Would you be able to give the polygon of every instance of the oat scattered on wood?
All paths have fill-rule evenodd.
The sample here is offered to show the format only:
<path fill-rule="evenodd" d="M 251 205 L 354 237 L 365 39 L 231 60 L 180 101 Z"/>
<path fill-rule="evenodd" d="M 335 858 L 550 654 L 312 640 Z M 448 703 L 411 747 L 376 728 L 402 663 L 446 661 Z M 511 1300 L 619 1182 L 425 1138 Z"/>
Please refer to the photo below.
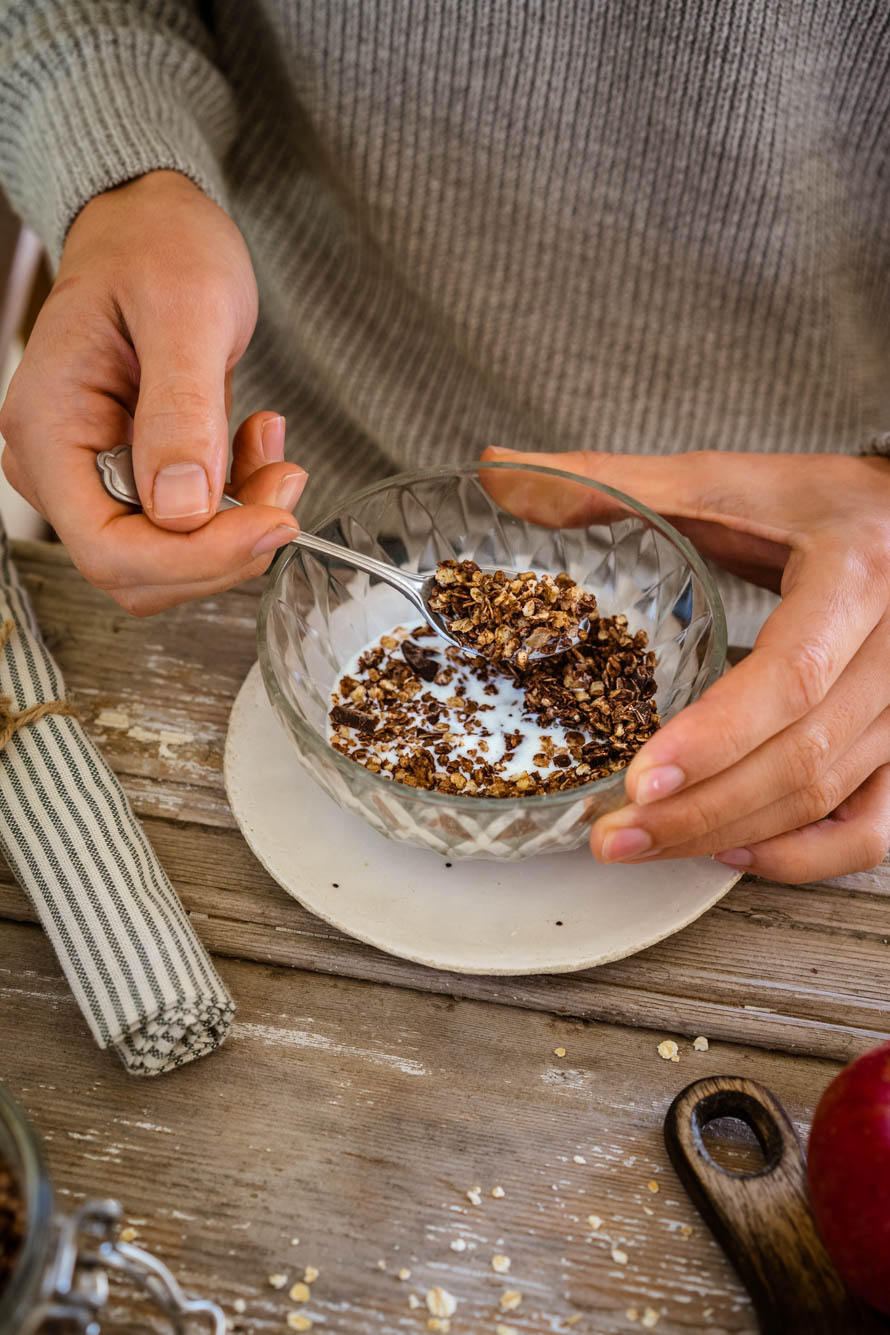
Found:
<path fill-rule="evenodd" d="M 623 1265 L 627 1264 L 628 1260 L 628 1256 L 626 1252 L 619 1248 L 615 1247 L 611 1249 L 611 1255 L 613 1260 L 616 1264 Z"/>
<path fill-rule="evenodd" d="M 666 1039 L 659 1044 L 657 1048 L 658 1054 L 665 1060 L 669 1060 L 675 1062 L 679 1062 L 679 1053 L 678 1044 L 673 1039 Z"/>
<path fill-rule="evenodd" d="M 507 1290 L 502 1293 L 499 1301 L 501 1309 L 505 1311 L 516 1310 L 521 1305 L 522 1299 L 522 1295 L 520 1291 L 514 1290 Z"/>
<path fill-rule="evenodd" d="M 693 1049 L 697 1051 L 707 1051 L 709 1048 L 709 1040 L 704 1036 L 699 1036 L 694 1039 L 693 1045 Z"/>
<path fill-rule="evenodd" d="M 271 1288 L 278 1290 L 283 1289 L 287 1283 L 287 1275 L 280 1273 L 269 1274 L 267 1282 Z"/>
<path fill-rule="evenodd" d="M 300 1313 L 292 1312 L 287 1315 L 286 1321 L 289 1328 L 294 1331 L 299 1332 L 306 1332 L 312 1329 L 313 1323 L 311 1319 Z"/>
<path fill-rule="evenodd" d="M 457 1299 L 449 1292 L 443 1288 L 437 1286 L 428 1290 L 425 1296 L 426 1305 L 429 1311 L 436 1317 L 448 1317 L 454 1314 L 457 1307 Z"/>
<path fill-rule="evenodd" d="M 302 1281 L 297 1281 L 291 1288 L 289 1292 L 289 1296 L 292 1301 L 300 1303 L 308 1301 L 310 1297 L 310 1290 L 307 1284 Z"/>
<path fill-rule="evenodd" d="M 491 1259 L 491 1265 L 493 1270 L 498 1273 L 505 1273 L 509 1272 L 511 1265 L 511 1258 L 502 1254 L 494 1254 Z"/>

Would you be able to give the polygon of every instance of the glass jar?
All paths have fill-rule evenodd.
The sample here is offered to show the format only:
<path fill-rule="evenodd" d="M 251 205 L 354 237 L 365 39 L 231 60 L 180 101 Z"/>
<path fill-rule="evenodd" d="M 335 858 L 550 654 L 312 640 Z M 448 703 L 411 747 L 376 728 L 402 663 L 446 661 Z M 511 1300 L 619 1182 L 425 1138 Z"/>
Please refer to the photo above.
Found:
<path fill-rule="evenodd" d="M 22 1109 L 0 1083 L 0 1160 L 5 1161 L 21 1195 L 24 1214 L 24 1236 L 13 1268 L 0 1292 L 0 1335 L 34 1335 L 64 1321 L 66 1330 L 81 1331 L 86 1335 L 100 1335 L 102 1311 L 109 1297 L 109 1276 L 118 1273 L 143 1290 L 152 1304 L 168 1318 L 172 1330 L 181 1335 L 199 1327 L 216 1335 L 224 1335 L 227 1326 L 222 1310 L 212 1301 L 187 1299 L 167 1267 L 151 1254 L 120 1239 L 122 1208 L 115 1200 L 87 1201 L 68 1216 L 57 1212 L 52 1185 L 39 1142 Z"/>

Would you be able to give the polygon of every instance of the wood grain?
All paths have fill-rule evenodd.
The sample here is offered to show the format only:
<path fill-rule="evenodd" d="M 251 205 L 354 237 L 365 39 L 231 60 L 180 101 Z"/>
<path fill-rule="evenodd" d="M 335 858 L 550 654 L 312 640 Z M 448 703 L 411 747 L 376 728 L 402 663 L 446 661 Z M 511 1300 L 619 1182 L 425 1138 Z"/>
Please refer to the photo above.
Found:
<path fill-rule="evenodd" d="M 632 958 L 571 976 L 490 979 L 442 973 L 387 956 L 351 940 L 306 912 L 275 884 L 249 851 L 236 829 L 223 791 L 222 764 L 228 715 L 234 697 L 255 656 L 255 620 L 260 583 L 141 621 L 129 617 L 80 578 L 59 546 L 21 542 L 14 552 L 48 640 L 85 712 L 89 727 L 126 788 L 204 941 L 216 953 L 583 1018 L 600 1019 L 689 1036 L 696 1034 L 845 1061 L 887 1036 L 890 965 L 890 866 L 812 887 L 792 888 L 746 878 L 701 920 L 681 933 Z M 32 915 L 24 897 L 5 870 L 0 875 L 0 914 L 28 921 Z M 332 849 L 332 880 L 339 879 Z"/>
<path fill-rule="evenodd" d="M 660 1335 L 739 1335 L 757 1330 L 752 1311 L 733 1271 L 674 1176 L 663 1145 L 662 1120 L 676 1093 L 693 1078 L 735 1070 L 778 1091 L 803 1135 L 820 1091 L 836 1070 L 831 1063 L 717 1043 L 702 1053 L 683 1043 L 678 1064 L 660 1059 L 651 1033 L 570 1019 L 277 967 L 224 959 L 219 967 L 241 1006 L 232 1038 L 215 1056 L 155 1081 L 136 1081 L 93 1046 L 44 937 L 32 926 L 6 923 L 0 933 L 0 1010 L 3 1026 L 1 1076 L 27 1108 L 44 1140 L 63 1204 L 109 1193 L 121 1199 L 140 1242 L 160 1252 L 193 1291 L 222 1300 L 238 1332 L 283 1331 L 290 1302 L 266 1283 L 270 1273 L 297 1280 L 308 1263 L 321 1270 L 306 1308 L 320 1330 L 355 1335 L 425 1333 L 427 1312 L 410 1310 L 407 1295 L 442 1285 L 459 1300 L 451 1335 L 485 1335 L 500 1319 L 524 1335 L 573 1330 L 588 1335 L 638 1331 L 647 1307 L 657 1314 Z M 126 1335 L 145 1330 L 126 1295 L 115 1302 L 115 1329 Z M 499 1316 L 499 1296 L 510 1289 L 523 1293 L 520 1309 Z M 490 1259 L 496 1252 L 511 1257 L 509 1275 L 495 1274 Z M 482 1204 L 473 1206 L 464 1193 L 479 1183 Z M 247 1303 L 243 1321 L 232 1310 L 236 1297 Z M 604 1221 L 596 1231 L 586 1221 L 592 1213 Z M 504 1199 L 489 1196 L 493 1185 L 504 1186 Z"/>

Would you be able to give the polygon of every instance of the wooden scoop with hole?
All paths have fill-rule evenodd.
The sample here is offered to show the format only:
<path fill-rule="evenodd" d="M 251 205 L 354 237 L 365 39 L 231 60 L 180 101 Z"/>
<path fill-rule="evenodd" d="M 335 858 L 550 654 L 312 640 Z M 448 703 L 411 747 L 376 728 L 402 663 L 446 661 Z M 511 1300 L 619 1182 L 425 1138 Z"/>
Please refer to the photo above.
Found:
<path fill-rule="evenodd" d="M 664 1134 L 669 1157 L 689 1195 L 737 1270 L 752 1299 L 762 1335 L 889 1335 L 890 1320 L 858 1301 L 834 1268 L 818 1233 L 808 1199 L 804 1152 L 784 1108 L 767 1088 L 741 1076 L 704 1078 L 686 1087 L 673 1101 L 665 1119 Z M 717 1164 L 709 1153 L 702 1131 L 708 1124 L 722 1118 L 739 1119 L 755 1134 L 764 1162 L 756 1171 L 737 1172 Z"/>

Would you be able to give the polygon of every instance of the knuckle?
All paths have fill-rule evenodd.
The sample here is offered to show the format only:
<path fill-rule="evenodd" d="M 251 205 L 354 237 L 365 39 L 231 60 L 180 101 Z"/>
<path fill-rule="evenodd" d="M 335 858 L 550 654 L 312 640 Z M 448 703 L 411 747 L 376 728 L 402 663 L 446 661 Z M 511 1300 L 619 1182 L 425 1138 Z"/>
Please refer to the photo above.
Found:
<path fill-rule="evenodd" d="M 716 814 L 711 805 L 703 796 L 698 796 L 691 792 L 683 795 L 682 805 L 678 807 L 676 816 L 671 822 L 671 829 L 665 832 L 664 838 L 659 830 L 654 842 L 670 845 L 680 843 L 687 844 L 704 838 L 713 831 L 717 820 Z M 652 815 L 657 815 L 657 803 Z"/>
<path fill-rule="evenodd" d="M 844 787 L 836 773 L 826 772 L 802 791 L 802 804 L 805 823 L 810 824 L 822 820 L 837 808 L 843 801 L 846 795 Z"/>
<path fill-rule="evenodd" d="M 825 697 L 831 678 L 833 662 L 833 655 L 828 645 L 822 641 L 815 639 L 803 642 L 790 662 L 785 667 L 790 679 L 789 685 L 791 698 L 799 717 L 814 709 Z"/>
<path fill-rule="evenodd" d="M 109 575 L 105 563 L 87 552 L 72 556 L 78 569 L 88 583 L 104 591 L 108 591 Z"/>
<path fill-rule="evenodd" d="M 155 595 L 149 595 L 145 590 L 137 588 L 121 588 L 107 591 L 116 604 L 131 616 L 142 619 L 150 616 L 162 608 Z"/>
<path fill-rule="evenodd" d="M 172 372 L 162 377 L 141 385 L 139 399 L 139 415 L 142 420 L 159 418 L 187 416 L 191 419 L 208 415 L 208 395 L 206 386 L 198 381 L 196 377 L 186 372 Z"/>
<path fill-rule="evenodd" d="M 811 725 L 802 731 L 795 741 L 792 751 L 791 760 L 794 778 L 805 786 L 817 784 L 825 773 L 832 753 L 832 744 L 830 739 L 821 727 Z"/>

